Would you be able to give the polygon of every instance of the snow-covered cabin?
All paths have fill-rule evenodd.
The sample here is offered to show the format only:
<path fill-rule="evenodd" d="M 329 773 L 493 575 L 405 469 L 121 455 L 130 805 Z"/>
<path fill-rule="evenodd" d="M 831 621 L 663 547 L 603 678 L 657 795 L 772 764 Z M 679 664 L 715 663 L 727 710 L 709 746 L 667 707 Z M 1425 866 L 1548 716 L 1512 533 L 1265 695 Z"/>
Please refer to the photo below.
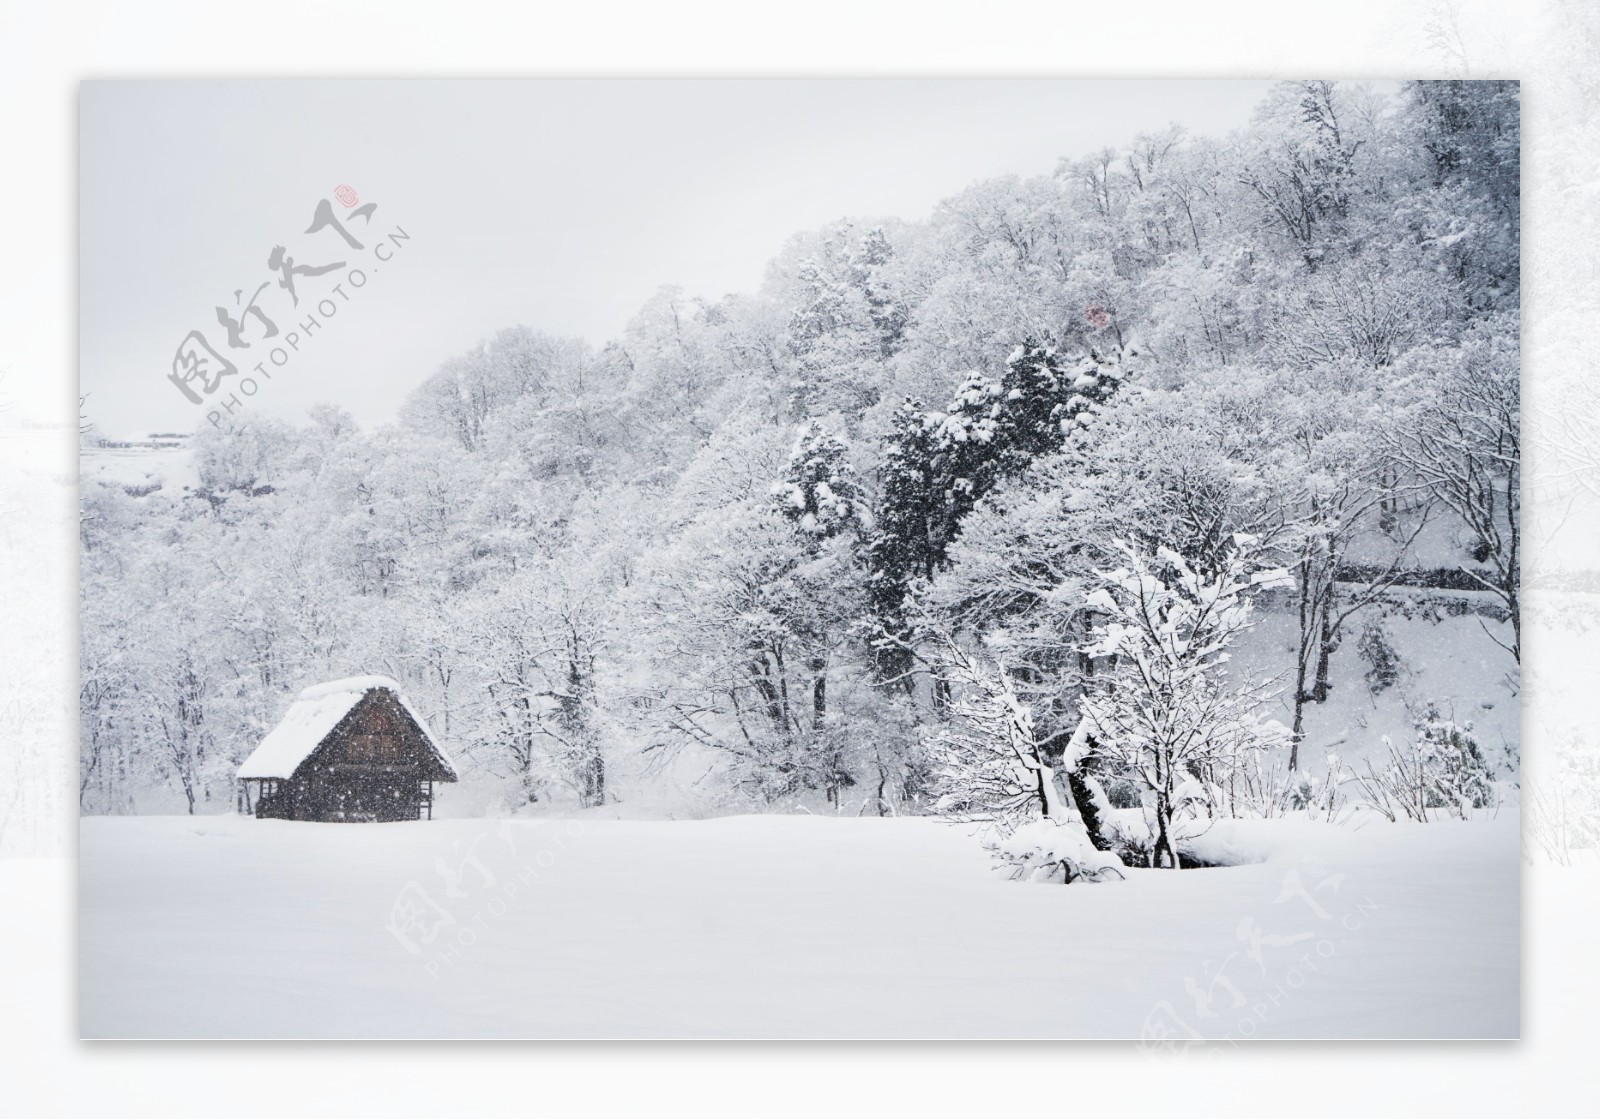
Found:
<path fill-rule="evenodd" d="M 303 689 L 284 717 L 237 770 L 256 817 L 308 821 L 397 821 L 432 817 L 433 783 L 457 781 L 456 767 L 390 677 L 363 675 Z"/>

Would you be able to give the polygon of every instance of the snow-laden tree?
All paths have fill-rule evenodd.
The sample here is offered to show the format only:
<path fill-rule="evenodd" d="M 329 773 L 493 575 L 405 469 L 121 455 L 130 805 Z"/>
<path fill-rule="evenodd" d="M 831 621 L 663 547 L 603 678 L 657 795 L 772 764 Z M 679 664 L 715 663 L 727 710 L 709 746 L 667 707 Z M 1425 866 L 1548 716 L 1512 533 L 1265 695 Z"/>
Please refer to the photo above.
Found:
<path fill-rule="evenodd" d="M 820 786 L 835 790 L 845 779 L 836 769 L 818 765 L 810 750 L 819 694 L 812 666 L 827 659 L 828 651 L 818 640 L 814 594 L 796 575 L 806 558 L 796 530 L 766 505 L 745 504 L 712 510 L 683 529 L 668 546 L 647 560 L 638 638 L 653 664 L 652 682 L 645 688 L 655 749 L 678 752 L 687 747 L 706 751 L 733 786 L 762 802 Z"/>
<path fill-rule="evenodd" d="M 882 363 L 898 349 L 906 316 L 889 272 L 895 250 L 881 226 L 859 231 L 852 223 L 841 222 L 814 236 L 796 238 L 775 263 L 773 284 L 783 287 L 792 310 L 783 337 L 792 360 L 792 386 L 789 415 L 796 420 L 836 415 L 852 426 L 880 398 L 885 380 Z"/>
<path fill-rule="evenodd" d="M 1076 819 L 1076 811 L 1054 782 L 1054 768 L 1044 760 L 1035 731 L 1032 711 L 1018 695 L 1003 661 L 996 659 L 991 666 L 947 638 L 940 652 L 940 663 L 956 694 L 949 719 L 928 741 L 936 794 L 936 808 L 943 814 L 966 818 L 993 819 L 1010 828 L 1042 816 L 1065 821 Z"/>
<path fill-rule="evenodd" d="M 1286 744 L 1288 731 L 1261 711 L 1274 694 L 1270 681 L 1235 680 L 1227 669 L 1230 644 L 1250 626 L 1251 589 L 1283 578 L 1281 572 L 1255 571 L 1243 550 L 1213 575 L 1200 574 L 1171 549 L 1160 549 L 1153 558 L 1132 545 L 1120 545 L 1126 565 L 1102 573 L 1102 584 L 1087 596 L 1086 605 L 1100 616 L 1085 652 L 1092 657 L 1110 659 L 1109 671 L 1096 676 L 1080 707 L 1103 753 L 1138 779 L 1147 794 L 1152 821 L 1151 867 L 1179 868 L 1177 819 L 1181 808 L 1217 805 L 1220 790 L 1252 752 Z"/>
<path fill-rule="evenodd" d="M 410 396 L 402 413 L 407 424 L 430 434 L 458 442 L 467 451 L 483 450 L 498 414 L 516 404 L 524 414 L 532 407 L 543 407 L 558 400 L 588 359 L 582 341 L 554 338 L 521 326 L 498 331 L 493 337 L 465 354 L 448 360 Z M 571 437 L 582 438 L 584 433 L 574 431 Z"/>
<path fill-rule="evenodd" d="M 1472 721 L 1459 722 L 1439 709 L 1438 704 L 1428 704 L 1415 722 L 1415 728 L 1433 787 L 1435 807 L 1445 808 L 1465 819 L 1472 809 L 1483 808 L 1494 802 L 1493 773 L 1474 734 Z"/>
<path fill-rule="evenodd" d="M 845 444 L 815 420 L 802 425 L 783 479 L 772 487 L 778 510 L 821 548 L 823 542 L 844 536 L 859 536 L 870 524 L 870 511 Z"/>
<path fill-rule="evenodd" d="M 642 596 L 641 645 L 659 672 L 646 692 L 654 723 L 653 743 L 660 749 L 691 747 L 712 752 L 736 786 L 765 802 L 817 789 L 835 805 L 844 789 L 855 783 L 865 736 L 843 736 L 830 716 L 829 679 L 856 641 L 851 628 L 862 613 L 859 557 L 860 535 L 871 521 L 844 444 L 814 423 L 805 425 L 785 460 L 777 457 L 769 428 L 743 426 L 712 443 L 686 474 L 699 509 L 675 530 L 670 541 L 648 560 Z"/>
<path fill-rule="evenodd" d="M 1507 650 L 1520 665 L 1522 544 L 1521 505 L 1520 363 L 1518 359 L 1516 315 L 1502 313 L 1472 330 L 1459 348 L 1417 354 L 1413 362 L 1413 407 L 1389 428 L 1388 441 L 1397 460 L 1415 483 L 1454 514 L 1470 539 L 1464 542 L 1475 564 L 1461 566 L 1503 606 L 1512 627 L 1512 640 Z"/>
<path fill-rule="evenodd" d="M 857 618 L 860 609 L 858 565 L 862 535 L 871 525 L 871 514 L 845 444 L 813 421 L 804 425 L 791 455 L 784 479 L 773 487 L 773 500 L 778 513 L 796 528 L 803 561 L 790 576 L 806 606 L 791 613 L 795 631 L 810 638 L 811 651 L 806 665 L 812 676 L 812 731 L 821 735 L 827 718 L 827 677 L 829 660 Z"/>
<path fill-rule="evenodd" d="M 1366 166 L 1372 152 L 1376 120 L 1361 111 L 1353 89 L 1330 81 L 1278 82 L 1257 110 L 1252 128 L 1241 134 L 1237 145 L 1235 178 L 1246 188 L 1268 228 L 1287 238 L 1309 265 L 1316 266 L 1336 247 L 1360 198 Z"/>
<path fill-rule="evenodd" d="M 1452 329 L 1449 308 L 1463 297 L 1448 280 L 1441 279 L 1421 250 L 1409 246 L 1405 251 L 1369 252 L 1360 257 L 1327 264 L 1300 282 L 1289 284 L 1271 295 L 1269 314 L 1272 320 L 1264 355 L 1276 365 L 1307 368 L 1348 363 L 1378 369 L 1391 366 L 1418 343 L 1438 340 Z"/>
<path fill-rule="evenodd" d="M 610 590 L 589 566 L 557 561 L 520 570 L 475 592 L 463 618 L 464 660 L 474 699 L 466 704 L 458 720 L 481 747 L 478 754 L 489 767 L 516 780 L 527 802 L 543 800 L 555 789 L 565 789 L 585 808 L 607 801 L 606 724 L 598 693 L 599 660 L 613 638 L 615 607 Z"/>
<path fill-rule="evenodd" d="M 996 379 L 972 372 L 943 412 L 924 412 L 911 402 L 897 412 L 880 476 L 879 510 L 866 558 L 880 680 L 908 682 L 914 667 L 915 635 L 908 621 L 908 600 L 914 583 L 931 580 L 942 567 L 966 517 L 1001 483 L 1019 475 L 1040 458 L 1057 452 L 1091 426 L 1131 373 L 1125 353 L 1070 355 L 1029 341 L 1012 349 L 1002 378 Z"/>
<path fill-rule="evenodd" d="M 1284 530 L 1275 544 L 1293 578 L 1297 633 L 1293 664 L 1291 769 L 1298 768 L 1307 705 L 1326 702 L 1332 688 L 1331 660 L 1342 644 L 1347 623 L 1405 575 L 1417 542 L 1435 513 L 1427 497 L 1400 485 L 1399 467 L 1382 434 L 1393 422 L 1398 399 L 1387 379 L 1360 365 L 1346 362 L 1267 372 L 1266 383 L 1276 395 L 1265 416 L 1275 438 L 1259 459 L 1271 501 L 1279 509 Z M 1369 560 L 1359 573 L 1351 571 L 1351 557 L 1360 553 Z"/>
<path fill-rule="evenodd" d="M 1003 660 L 968 651 L 945 635 L 939 653 L 940 667 L 954 694 L 950 717 L 925 743 L 938 813 L 958 819 L 991 822 L 1000 833 L 992 849 L 1020 875 L 1059 871 L 1064 882 L 1098 881 L 1109 875 L 1120 878 L 1118 858 L 1096 848 L 1072 797 L 1057 784 L 1056 767 L 1074 768 L 1087 745 L 1086 735 L 1076 735 L 1058 764 L 1050 761 L 1035 731 L 1032 708 L 1019 697 Z"/>
<path fill-rule="evenodd" d="M 1423 189 L 1406 192 L 1396 201 L 1395 214 L 1413 231 L 1419 242 L 1440 256 L 1443 272 L 1465 286 L 1470 307 L 1488 310 L 1514 305 L 1520 277 L 1520 85 L 1517 81 L 1497 80 L 1409 81 L 1400 105 L 1401 127 L 1407 147 L 1421 156 Z"/>
<path fill-rule="evenodd" d="M 1234 553 L 1236 534 L 1251 535 L 1260 554 L 1284 549 L 1293 539 L 1292 513 L 1279 501 L 1273 464 L 1279 447 L 1273 421 L 1278 406 L 1274 385 L 1245 367 L 1224 378 L 1172 388 L 1142 386 L 1129 390 L 1064 452 L 1040 460 L 1025 474 L 1002 485 L 971 514 L 950 551 L 950 566 L 922 591 L 921 601 L 950 627 L 970 633 L 1005 632 L 1016 687 L 1034 708 L 1041 733 L 1054 745 L 1073 733 L 1079 720 L 1075 698 L 1096 667 L 1082 652 L 1091 614 L 1084 595 L 1101 581 L 1098 572 L 1122 559 L 1114 542 L 1126 541 L 1148 551 L 1167 545 L 1201 573 L 1220 571 Z"/>

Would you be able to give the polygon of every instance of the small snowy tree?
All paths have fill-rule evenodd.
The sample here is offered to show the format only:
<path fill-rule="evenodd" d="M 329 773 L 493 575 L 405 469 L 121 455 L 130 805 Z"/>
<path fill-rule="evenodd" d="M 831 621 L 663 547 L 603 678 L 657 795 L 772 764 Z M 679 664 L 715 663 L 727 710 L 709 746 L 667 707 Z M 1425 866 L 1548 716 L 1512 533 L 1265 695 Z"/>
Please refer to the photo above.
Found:
<path fill-rule="evenodd" d="M 1369 690 L 1375 696 L 1396 684 L 1404 672 L 1404 660 L 1395 647 L 1392 634 L 1381 616 L 1368 619 L 1364 626 L 1358 642 L 1358 651 L 1368 667 L 1364 674 Z"/>
<path fill-rule="evenodd" d="M 1473 808 L 1483 808 L 1495 802 L 1492 775 L 1468 723 L 1462 725 L 1442 715 L 1437 705 L 1429 702 L 1414 723 L 1416 734 L 1410 741 L 1397 745 L 1385 735 L 1383 742 L 1387 757 L 1380 766 L 1366 759 L 1364 771 L 1354 773 L 1368 806 L 1394 821 L 1402 816 L 1422 824 L 1432 819 L 1431 810 L 1445 809 L 1465 818 Z"/>
<path fill-rule="evenodd" d="M 775 508 L 798 532 L 793 569 L 785 573 L 792 609 L 788 612 L 791 629 L 806 641 L 805 667 L 809 673 L 812 702 L 812 731 L 821 734 L 827 713 L 827 677 L 831 654 L 860 606 L 858 561 L 862 533 L 870 523 L 870 512 L 844 443 L 813 421 L 802 427 L 783 480 L 771 487 Z"/>
<path fill-rule="evenodd" d="M 941 660 L 944 671 L 958 692 L 951 719 L 928 742 L 939 811 L 946 816 L 993 821 L 1003 833 L 989 848 L 1004 863 L 1014 866 L 1013 878 L 1060 874 L 1065 884 L 1083 879 L 1094 883 L 1108 876 L 1120 877 L 1118 857 L 1096 849 L 1073 802 L 1057 787 L 1053 767 L 1046 761 L 1034 729 L 1033 711 L 1018 695 L 1003 662 L 997 660 L 991 668 L 947 638 Z M 1085 747 L 1085 737 L 1079 735 L 1068 748 L 1068 754 Z M 1076 760 L 1067 756 L 1062 763 L 1070 767 Z"/>
<path fill-rule="evenodd" d="M 1466 818 L 1471 809 L 1488 807 L 1495 800 L 1492 775 L 1472 731 L 1472 722 L 1460 723 L 1443 715 L 1436 704 L 1429 703 L 1415 725 L 1430 790 L 1429 805 L 1434 808 L 1446 808 Z"/>
<path fill-rule="evenodd" d="M 1134 547 L 1117 542 L 1128 566 L 1102 573 L 1103 585 L 1087 595 L 1086 606 L 1102 615 L 1085 653 L 1110 660 L 1110 671 L 1097 677 L 1080 704 L 1104 755 L 1139 778 L 1154 805 L 1151 866 L 1179 868 L 1173 820 L 1181 805 L 1215 805 L 1215 791 L 1253 751 L 1288 743 L 1288 730 L 1258 713 L 1271 696 L 1267 683 L 1229 681 L 1223 671 L 1232 641 L 1250 625 L 1249 589 L 1281 577 L 1281 573 L 1250 573 L 1250 564 L 1237 551 L 1215 575 L 1200 574 L 1171 549 L 1161 549 L 1155 562 Z"/>
<path fill-rule="evenodd" d="M 1018 696 L 1002 662 L 990 669 L 953 642 L 947 642 L 941 658 L 942 669 L 959 692 L 950 720 L 928 741 L 936 781 L 937 809 L 947 815 L 994 820 L 1010 828 L 1040 818 L 1068 819 L 1073 814 L 1054 785 L 1052 768 L 1043 761 L 1034 733 L 1032 711 Z"/>
<path fill-rule="evenodd" d="M 845 444 L 814 420 L 803 426 L 791 454 L 785 477 L 772 488 L 776 507 L 781 514 L 818 542 L 849 534 L 858 534 L 870 521 L 870 514 Z"/>

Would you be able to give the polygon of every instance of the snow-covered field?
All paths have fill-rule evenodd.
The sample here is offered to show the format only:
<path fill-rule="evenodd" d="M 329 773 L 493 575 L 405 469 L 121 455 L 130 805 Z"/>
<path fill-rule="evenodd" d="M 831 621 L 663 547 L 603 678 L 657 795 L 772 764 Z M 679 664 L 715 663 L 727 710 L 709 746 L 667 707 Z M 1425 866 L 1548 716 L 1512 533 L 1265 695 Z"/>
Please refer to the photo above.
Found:
<path fill-rule="evenodd" d="M 1067 886 L 1005 882 L 965 828 L 931 820 L 762 816 L 699 821 L 463 820 L 344 826 L 220 817 L 85 818 L 80 829 L 80 1031 L 86 1037 L 365 1037 L 1070 1038 L 1515 1037 L 1519 1031 L 1518 818 L 1505 810 L 1492 819 L 1337 827 L 1305 821 L 1231 822 L 1211 840 L 1259 863 L 1184 872 L 1133 870 L 1125 883 Z"/>

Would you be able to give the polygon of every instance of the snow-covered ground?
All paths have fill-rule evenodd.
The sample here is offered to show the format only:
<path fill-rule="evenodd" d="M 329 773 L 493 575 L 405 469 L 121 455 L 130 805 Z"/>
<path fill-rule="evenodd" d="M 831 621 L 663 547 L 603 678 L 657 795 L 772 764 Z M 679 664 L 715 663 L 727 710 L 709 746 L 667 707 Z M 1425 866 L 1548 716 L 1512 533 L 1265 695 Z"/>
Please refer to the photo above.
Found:
<path fill-rule="evenodd" d="M 1309 1037 L 1515 1037 L 1519 1031 L 1518 818 L 1512 810 L 1479 820 L 1335 827 L 1306 821 L 1231 822 L 1215 842 L 1259 864 L 1177 872 L 1134 870 L 1126 882 L 1068 886 L 1006 882 L 965 828 L 931 820 L 773 816 L 654 822 L 606 819 L 464 820 L 341 826 L 223 817 L 85 818 L 80 829 L 80 1032 L 87 1037 L 1081 1037 L 1162 1040 Z"/>

